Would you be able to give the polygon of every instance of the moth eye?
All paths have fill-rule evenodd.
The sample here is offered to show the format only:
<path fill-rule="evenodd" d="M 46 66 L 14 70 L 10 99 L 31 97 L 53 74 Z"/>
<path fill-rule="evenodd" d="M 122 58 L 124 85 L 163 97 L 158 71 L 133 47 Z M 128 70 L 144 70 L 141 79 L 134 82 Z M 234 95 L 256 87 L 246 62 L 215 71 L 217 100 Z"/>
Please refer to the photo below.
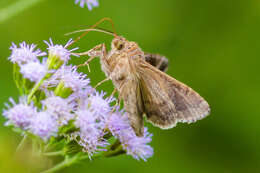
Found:
<path fill-rule="evenodd" d="M 118 44 L 117 48 L 118 50 L 122 50 L 124 46 L 122 43 L 120 44 Z"/>
<path fill-rule="evenodd" d="M 114 43 L 115 48 L 118 50 L 122 50 L 124 47 L 124 42 L 120 40 L 116 40 Z"/>

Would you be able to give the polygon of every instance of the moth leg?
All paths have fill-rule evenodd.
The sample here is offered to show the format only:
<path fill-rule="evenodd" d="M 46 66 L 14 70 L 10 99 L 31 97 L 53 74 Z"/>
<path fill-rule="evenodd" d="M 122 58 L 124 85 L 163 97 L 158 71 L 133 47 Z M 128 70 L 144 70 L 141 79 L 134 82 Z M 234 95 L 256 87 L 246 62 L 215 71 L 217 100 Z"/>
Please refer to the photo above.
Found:
<path fill-rule="evenodd" d="M 119 95 L 118 98 L 116 100 L 116 104 L 113 106 L 117 106 L 120 105 L 121 99 Z M 112 93 L 111 92 L 111 97 L 115 97 L 114 96 L 117 91 L 117 89 L 115 87 Z"/>
<path fill-rule="evenodd" d="M 91 49 L 85 52 L 77 53 L 73 53 L 73 54 L 81 56 L 86 55 L 91 56 L 89 57 L 94 57 L 92 56 L 96 57 L 100 57 L 101 55 L 101 49 L 103 45 L 104 44 L 100 44 Z"/>
<path fill-rule="evenodd" d="M 112 93 L 111 92 L 111 97 L 115 97 L 114 96 L 117 91 L 117 89 L 115 87 Z"/>
<path fill-rule="evenodd" d="M 119 106 L 121 102 L 121 100 L 119 96 L 116 100 L 116 102 L 114 106 L 113 104 L 113 108 L 111 112 L 114 112 L 116 110 L 117 106 Z M 117 90 L 115 87 L 114 89 L 110 96 L 113 97 L 114 97 L 114 96 L 117 91 Z"/>
<path fill-rule="evenodd" d="M 111 79 L 109 78 L 105 78 L 105 79 L 101 81 L 94 87 L 95 89 L 102 84 Z"/>
<path fill-rule="evenodd" d="M 90 58 L 83 64 L 78 65 L 77 67 L 87 66 L 90 73 L 90 69 L 89 65 L 90 61 L 91 61 L 96 57 L 101 57 L 102 55 L 102 51 L 100 50 L 103 46 L 103 44 L 100 44 L 91 49 L 85 52 L 79 53 L 73 53 L 73 54 L 81 56 L 86 55 L 88 55 Z"/>

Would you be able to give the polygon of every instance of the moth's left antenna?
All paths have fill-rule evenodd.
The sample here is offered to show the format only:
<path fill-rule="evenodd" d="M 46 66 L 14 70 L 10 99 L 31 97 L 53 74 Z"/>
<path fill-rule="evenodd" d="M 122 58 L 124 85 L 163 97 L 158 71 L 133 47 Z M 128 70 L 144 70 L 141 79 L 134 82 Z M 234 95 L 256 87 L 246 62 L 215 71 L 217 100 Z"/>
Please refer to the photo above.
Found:
<path fill-rule="evenodd" d="M 111 24 L 113 31 L 114 31 L 113 36 L 115 37 L 117 36 L 116 31 L 115 29 L 113 20 L 110 18 L 106 17 L 104 18 L 103 18 L 97 22 L 97 23 L 93 25 L 88 29 L 84 30 L 86 31 L 78 37 L 67 46 L 69 46 L 73 44 L 82 38 L 89 32 L 95 28 L 100 24 L 104 22 L 105 21 L 109 21 Z"/>

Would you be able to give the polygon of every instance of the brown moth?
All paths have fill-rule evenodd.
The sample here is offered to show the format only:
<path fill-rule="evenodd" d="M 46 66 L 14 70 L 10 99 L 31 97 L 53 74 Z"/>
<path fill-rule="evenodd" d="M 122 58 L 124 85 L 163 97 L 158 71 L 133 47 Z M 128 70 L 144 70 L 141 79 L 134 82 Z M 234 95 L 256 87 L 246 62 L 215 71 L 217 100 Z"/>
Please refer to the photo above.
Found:
<path fill-rule="evenodd" d="M 203 118 L 209 114 L 210 110 L 208 103 L 197 93 L 189 87 L 163 72 L 167 69 L 168 61 L 166 58 L 159 55 L 149 54 L 145 54 L 135 42 L 129 41 L 120 36 L 115 36 L 111 44 L 111 49 L 108 53 L 104 44 L 101 44 L 86 52 L 80 55 L 89 55 L 91 60 L 95 57 L 100 57 L 102 69 L 107 77 L 112 80 L 115 87 L 119 93 L 119 99 L 123 99 L 124 103 L 124 107 L 128 115 L 131 124 L 137 136 L 142 136 L 144 127 L 143 122 L 144 116 L 146 116 L 148 121 L 154 125 L 163 129 L 173 128 L 178 122 L 185 122 L 189 123 L 194 122 Z"/>

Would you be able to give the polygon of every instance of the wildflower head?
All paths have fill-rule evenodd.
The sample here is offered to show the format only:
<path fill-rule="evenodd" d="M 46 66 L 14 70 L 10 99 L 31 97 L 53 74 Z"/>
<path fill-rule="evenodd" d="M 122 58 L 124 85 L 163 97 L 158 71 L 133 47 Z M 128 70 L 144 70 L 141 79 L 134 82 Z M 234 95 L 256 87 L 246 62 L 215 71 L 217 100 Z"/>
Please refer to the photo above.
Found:
<path fill-rule="evenodd" d="M 148 159 L 146 158 L 152 157 L 153 153 L 153 148 L 149 145 L 147 144 L 150 143 L 152 140 L 152 134 L 150 134 L 147 130 L 147 128 L 144 128 L 144 135 L 141 137 L 136 136 L 134 132 L 130 132 L 130 131 L 123 136 L 121 137 L 123 147 L 127 152 L 127 154 L 132 156 L 136 159 L 138 160 L 141 159 L 145 161 Z"/>
<path fill-rule="evenodd" d="M 30 124 L 31 120 L 36 114 L 36 108 L 31 104 L 32 105 L 28 105 L 26 102 L 26 100 L 23 96 L 22 98 L 21 96 L 20 101 L 17 105 L 12 98 L 10 98 L 10 102 L 11 102 L 13 106 L 12 107 L 7 104 L 6 105 L 8 109 L 4 110 L 3 113 L 3 114 L 7 120 L 6 125 L 13 125 L 20 128 L 25 129 L 27 129 Z"/>
<path fill-rule="evenodd" d="M 113 135 L 114 136 L 119 137 L 122 135 L 119 133 L 126 131 L 131 130 L 131 128 L 129 120 L 125 112 L 124 114 L 123 111 L 118 111 L 119 108 L 117 108 L 117 111 L 109 115 L 107 123 L 107 125 L 110 131 Z"/>
<path fill-rule="evenodd" d="M 68 121 L 74 118 L 74 116 L 72 113 L 73 107 L 74 105 L 70 103 L 68 99 L 65 99 L 58 96 L 56 96 L 52 94 L 52 95 L 48 97 L 44 100 L 43 99 L 42 104 L 46 112 L 52 116 L 55 121 L 57 121 L 57 122 L 59 126 L 65 125 L 69 122 Z"/>
<path fill-rule="evenodd" d="M 40 112 L 35 116 L 34 116 L 31 122 L 30 127 L 30 131 L 34 134 L 40 137 L 45 141 L 46 141 L 52 136 L 56 136 L 58 131 L 58 126 L 56 121 L 55 120 L 49 113 L 45 112 Z"/>
<path fill-rule="evenodd" d="M 76 66 L 65 66 L 65 65 L 60 68 L 60 69 L 56 71 L 50 79 L 45 82 L 45 85 L 54 86 L 60 85 L 58 86 L 61 92 L 65 89 L 67 88 L 68 89 L 72 92 L 79 92 L 80 90 L 89 88 L 90 79 L 86 78 L 86 74 L 81 73 L 77 72 L 77 70 Z"/>
<path fill-rule="evenodd" d="M 76 127 L 77 127 L 81 130 L 79 132 L 72 134 L 74 135 L 74 139 L 76 139 L 76 136 L 80 136 L 80 140 L 75 140 L 83 147 L 83 151 L 88 153 L 90 156 L 94 153 L 105 147 L 105 146 L 109 144 L 104 139 L 103 140 L 105 123 L 99 120 L 97 116 L 92 112 L 88 110 L 80 110 L 76 112 L 77 116 L 75 123 Z"/>
<path fill-rule="evenodd" d="M 47 61 L 49 69 L 58 69 L 61 65 L 65 64 L 70 60 L 71 52 L 77 49 L 78 48 L 76 48 L 69 50 L 66 48 L 72 43 L 72 39 L 69 40 L 65 45 L 66 46 L 60 45 L 54 45 L 52 40 L 50 37 L 49 42 L 45 41 L 44 41 L 48 46 L 48 48 L 49 56 Z"/>
<path fill-rule="evenodd" d="M 26 44 L 26 42 L 23 42 L 18 45 L 21 47 L 16 47 L 18 46 L 13 43 L 12 42 L 12 46 L 10 48 L 10 49 L 12 52 L 10 57 L 8 58 L 12 63 L 23 64 L 33 61 L 37 61 L 38 60 L 37 57 L 44 56 L 47 54 L 44 52 L 42 52 L 38 49 L 35 50 L 36 46 L 37 45 L 31 44 L 32 45 Z"/>
<path fill-rule="evenodd" d="M 94 113 L 89 110 L 85 109 L 87 110 L 78 110 L 76 113 L 77 116 L 76 119 L 75 123 L 76 127 L 80 128 L 80 130 L 82 133 L 94 136 L 100 136 L 105 126 L 104 125 L 105 123 L 100 121 L 98 117 Z"/>
<path fill-rule="evenodd" d="M 148 133 L 147 128 L 144 129 L 144 134 L 142 137 L 136 136 L 136 135 L 130 124 L 126 114 L 121 115 L 123 114 L 122 113 L 116 112 L 109 117 L 108 123 L 108 127 L 112 134 L 117 138 L 118 138 L 127 154 L 132 156 L 133 157 L 138 160 L 143 158 L 144 162 L 145 160 L 153 155 L 153 148 L 149 145 L 147 144 L 151 142 L 151 140 L 152 134 Z"/>
<path fill-rule="evenodd" d="M 112 109 L 111 108 L 110 103 L 114 101 L 114 98 L 111 97 L 105 98 L 106 92 L 105 94 L 102 90 L 99 94 L 96 90 L 96 92 L 91 95 L 90 95 L 88 99 L 86 99 L 86 105 L 90 107 L 89 108 L 94 114 L 98 115 L 104 119 L 106 118 L 109 113 Z"/>
<path fill-rule="evenodd" d="M 36 82 L 40 80 L 46 75 L 48 71 L 45 61 L 42 63 L 41 63 L 38 61 L 32 61 L 25 64 L 22 64 L 20 69 L 20 71 L 24 78 L 26 78 L 33 82 Z"/>
<path fill-rule="evenodd" d="M 75 4 L 79 4 L 78 3 L 81 5 L 79 6 L 83 8 L 85 5 L 85 3 L 89 10 L 92 10 L 94 6 L 95 7 L 99 6 L 98 0 L 75 0 Z"/>

